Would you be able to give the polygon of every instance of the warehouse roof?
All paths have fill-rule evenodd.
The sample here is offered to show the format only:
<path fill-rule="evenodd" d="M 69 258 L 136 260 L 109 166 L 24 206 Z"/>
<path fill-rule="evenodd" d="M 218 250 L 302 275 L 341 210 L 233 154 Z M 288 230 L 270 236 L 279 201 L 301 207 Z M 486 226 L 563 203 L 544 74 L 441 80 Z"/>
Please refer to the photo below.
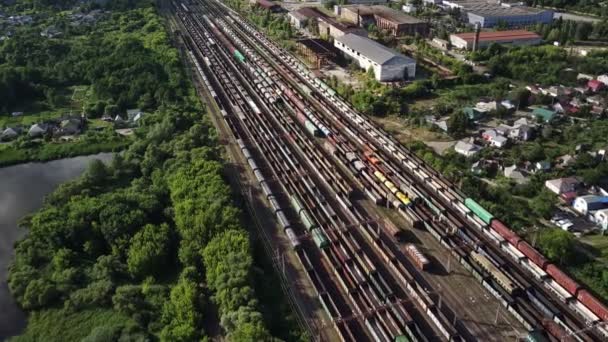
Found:
<path fill-rule="evenodd" d="M 334 39 L 362 54 L 377 64 L 382 65 L 395 58 L 399 58 L 404 60 L 408 63 L 416 63 L 413 59 L 405 56 L 391 49 L 368 38 L 350 33 Z"/>
<path fill-rule="evenodd" d="M 312 51 L 316 54 L 321 55 L 335 55 L 338 50 L 331 43 L 326 40 L 320 39 L 302 39 L 295 41 L 300 44 L 306 47 Z"/>
<path fill-rule="evenodd" d="M 525 30 L 511 30 L 507 31 L 500 31 L 492 32 L 484 31 L 480 32 L 479 37 L 479 41 L 500 41 L 505 40 L 528 39 L 540 39 L 541 37 L 536 33 Z M 454 34 L 452 35 L 467 41 L 473 41 L 475 37 L 475 33 L 473 32 Z"/>
<path fill-rule="evenodd" d="M 315 8 L 309 7 L 302 7 L 298 9 L 291 12 L 293 14 L 299 17 L 307 19 L 310 18 L 319 18 L 321 17 L 325 19 L 326 15 Z"/>
<path fill-rule="evenodd" d="M 375 15 L 398 24 L 408 24 L 423 23 L 424 21 L 412 16 L 406 14 L 400 11 L 395 10 L 386 6 L 376 5 L 372 6 L 354 5 L 343 6 L 343 7 L 352 11 L 355 12 L 359 11 L 359 15 L 363 16 L 368 15 Z"/>
<path fill-rule="evenodd" d="M 539 9 L 523 6 L 506 7 L 499 4 L 487 3 L 476 3 L 472 4 L 466 4 L 464 7 L 465 11 L 471 13 L 485 17 L 511 16 L 522 15 L 530 15 L 537 14 L 550 10 Z"/>

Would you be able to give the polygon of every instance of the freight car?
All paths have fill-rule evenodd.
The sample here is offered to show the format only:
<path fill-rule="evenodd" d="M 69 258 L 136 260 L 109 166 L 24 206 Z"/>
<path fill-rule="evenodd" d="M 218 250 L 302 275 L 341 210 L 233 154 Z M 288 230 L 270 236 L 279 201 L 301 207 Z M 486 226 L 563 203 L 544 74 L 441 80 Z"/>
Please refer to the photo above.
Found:
<path fill-rule="evenodd" d="M 419 251 L 419 250 L 416 246 L 412 244 L 408 244 L 405 248 L 407 254 L 411 259 L 414 263 L 417 268 L 421 270 L 426 270 L 428 267 L 430 263 L 429 261 L 423 253 Z"/>
<path fill-rule="evenodd" d="M 466 207 L 470 209 L 475 215 L 482 219 L 485 223 L 490 224 L 490 221 L 495 217 L 485 209 L 479 204 L 477 202 L 470 198 L 466 198 L 465 203 Z"/>
<path fill-rule="evenodd" d="M 481 254 L 475 251 L 471 251 L 470 254 L 471 258 L 474 260 L 496 280 L 502 287 L 506 291 L 510 294 L 514 293 L 516 289 L 516 286 L 510 278 L 506 274 L 501 271 L 485 257 Z"/>

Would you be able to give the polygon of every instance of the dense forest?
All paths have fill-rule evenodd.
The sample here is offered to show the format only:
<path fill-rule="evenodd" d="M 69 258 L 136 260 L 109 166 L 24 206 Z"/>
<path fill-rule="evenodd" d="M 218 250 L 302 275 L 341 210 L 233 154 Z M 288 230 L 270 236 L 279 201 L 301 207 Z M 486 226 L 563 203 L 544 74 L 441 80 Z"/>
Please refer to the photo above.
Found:
<path fill-rule="evenodd" d="M 99 161 L 92 162 L 82 177 L 62 185 L 46 198 L 40 210 L 22 220 L 21 225 L 28 230 L 28 235 L 16 244 L 16 255 L 9 274 L 9 287 L 18 304 L 30 314 L 27 330 L 11 341 L 187 341 L 208 340 L 208 327 L 220 327 L 219 334 L 235 341 L 258 341 L 271 339 L 273 335 L 285 340 L 300 340 L 300 334 L 291 322 L 291 313 L 279 304 L 281 299 L 267 281 L 273 277 L 259 263 L 252 240 L 242 221 L 243 216 L 223 175 L 223 162 L 215 134 L 178 60 L 179 55 L 162 28 L 162 19 L 149 1 L 111 1 L 115 27 L 108 23 L 93 43 L 80 42 L 88 47 L 83 50 L 61 50 L 63 58 L 54 60 L 56 65 L 13 42 L 18 51 L 4 55 L 8 60 L 22 53 L 38 59 L 41 65 L 28 67 L 41 78 L 62 75 L 61 82 L 81 81 L 80 77 L 86 77 L 99 94 L 104 94 L 120 106 L 149 98 L 150 112 L 132 144 L 107 165 Z M 142 26 L 156 33 L 152 38 L 130 37 L 129 32 L 138 32 Z M 273 303 L 260 302 L 259 295 L 274 299 Z M 268 280 L 261 286 L 257 280 L 261 276 Z"/>

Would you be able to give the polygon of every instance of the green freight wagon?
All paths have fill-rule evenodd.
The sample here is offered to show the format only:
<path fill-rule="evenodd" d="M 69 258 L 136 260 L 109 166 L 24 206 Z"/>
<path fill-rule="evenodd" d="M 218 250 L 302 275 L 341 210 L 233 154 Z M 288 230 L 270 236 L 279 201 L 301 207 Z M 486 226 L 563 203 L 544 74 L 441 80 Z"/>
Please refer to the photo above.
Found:
<path fill-rule="evenodd" d="M 394 342 L 410 342 L 410 339 L 405 335 L 400 335 L 395 337 Z"/>
<path fill-rule="evenodd" d="M 537 331 L 532 331 L 527 335 L 526 340 L 528 342 L 547 342 L 548 340 L 541 332 Z"/>
<path fill-rule="evenodd" d="M 328 246 L 329 242 L 327 238 L 323 232 L 318 228 L 314 228 L 311 232 L 313 239 L 313 240 L 317 246 L 318 247 L 322 249 Z"/>
<path fill-rule="evenodd" d="M 236 50 L 234 50 L 234 57 L 239 61 L 243 63 L 245 62 L 245 58 L 240 51 Z"/>
<path fill-rule="evenodd" d="M 304 208 L 299 200 L 295 195 L 291 195 L 290 197 L 290 201 L 292 205 L 298 214 L 303 210 L 304 210 Z"/>
<path fill-rule="evenodd" d="M 316 226 L 314 222 L 306 210 L 304 210 L 300 212 L 300 216 L 301 220 L 306 228 L 306 229 L 310 231 L 316 228 Z"/>
<path fill-rule="evenodd" d="M 465 206 L 468 208 L 486 223 L 489 224 L 492 219 L 494 218 L 492 214 L 490 213 L 475 201 L 474 200 L 470 198 L 466 198 L 465 201 Z"/>

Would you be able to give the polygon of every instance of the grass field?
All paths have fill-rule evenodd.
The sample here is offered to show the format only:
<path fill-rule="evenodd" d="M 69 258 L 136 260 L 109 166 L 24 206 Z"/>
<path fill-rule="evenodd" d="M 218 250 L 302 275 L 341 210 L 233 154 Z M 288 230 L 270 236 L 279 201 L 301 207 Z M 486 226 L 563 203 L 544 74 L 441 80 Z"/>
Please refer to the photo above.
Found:
<path fill-rule="evenodd" d="M 88 336 L 94 328 L 99 327 L 133 324 L 132 320 L 128 317 L 107 309 L 99 309 L 83 311 L 73 314 L 68 314 L 64 311 L 59 309 L 52 309 L 41 313 L 35 312 L 29 317 L 29 322 L 26 330 L 22 335 L 13 338 L 8 341 L 13 342 L 22 342 L 39 341 L 52 342 L 79 341 Z"/>

